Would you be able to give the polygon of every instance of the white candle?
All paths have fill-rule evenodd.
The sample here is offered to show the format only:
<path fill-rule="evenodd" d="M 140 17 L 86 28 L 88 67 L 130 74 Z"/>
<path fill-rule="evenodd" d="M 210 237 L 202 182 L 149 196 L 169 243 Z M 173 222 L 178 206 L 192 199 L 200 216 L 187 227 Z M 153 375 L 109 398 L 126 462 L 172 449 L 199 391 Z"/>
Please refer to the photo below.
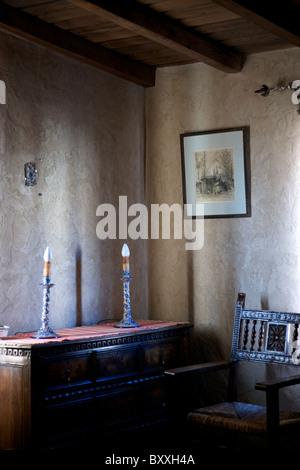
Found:
<path fill-rule="evenodd" d="M 122 248 L 122 257 L 123 271 L 129 271 L 129 260 L 130 252 L 127 244 L 124 244 Z"/>
<path fill-rule="evenodd" d="M 51 248 L 49 247 L 47 247 L 44 253 L 44 263 L 43 276 L 45 276 L 50 277 L 51 271 L 51 263 L 52 255 Z"/>

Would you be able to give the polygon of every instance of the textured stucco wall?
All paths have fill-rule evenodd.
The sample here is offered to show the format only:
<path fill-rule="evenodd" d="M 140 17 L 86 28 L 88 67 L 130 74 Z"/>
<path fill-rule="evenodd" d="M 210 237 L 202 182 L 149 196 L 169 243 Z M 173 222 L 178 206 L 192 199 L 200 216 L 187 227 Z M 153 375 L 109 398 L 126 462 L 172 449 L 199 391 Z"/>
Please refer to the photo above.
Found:
<path fill-rule="evenodd" d="M 252 218 L 206 219 L 204 247 L 200 250 L 187 252 L 184 246 L 185 240 L 153 240 L 149 246 L 149 309 L 151 317 L 181 320 L 190 320 L 194 325 L 196 356 L 201 359 L 227 358 L 230 352 L 235 301 L 239 290 L 247 294 L 246 305 L 250 308 L 265 308 L 287 311 L 300 311 L 300 200 L 299 196 L 300 160 L 300 117 L 291 101 L 291 92 L 287 91 L 265 98 L 253 93 L 264 83 L 274 87 L 300 78 L 300 49 L 250 56 L 241 73 L 229 75 L 215 70 L 203 64 L 192 65 L 157 70 L 156 87 L 147 91 L 147 180 L 148 204 L 159 203 L 182 203 L 182 187 L 180 141 L 180 133 L 244 126 L 250 126 Z M 251 372 L 246 381 L 250 381 Z"/>
<path fill-rule="evenodd" d="M 0 205 L 0 324 L 8 324 L 11 328 L 10 333 L 35 330 L 40 327 L 42 307 L 42 288 L 38 285 L 42 282 L 43 254 L 48 244 L 53 252 L 52 281 L 56 286 L 51 290 L 50 309 L 50 325 L 55 328 L 94 323 L 107 318 L 121 319 L 122 315 L 121 250 L 124 240 L 100 240 L 96 234 L 96 226 L 100 219 L 96 215 L 96 207 L 103 203 L 114 204 L 118 210 L 118 195 L 128 195 L 128 204 L 144 201 L 144 89 L 87 66 L 83 65 L 30 43 L 1 33 L 0 64 L 0 79 L 6 82 L 6 105 L 0 105 Z M 130 242 L 132 277 L 131 290 L 134 318 L 147 318 L 147 275 L 145 249 L 142 241 Z M 38 170 L 36 187 L 24 186 L 24 163 L 35 161 Z"/>

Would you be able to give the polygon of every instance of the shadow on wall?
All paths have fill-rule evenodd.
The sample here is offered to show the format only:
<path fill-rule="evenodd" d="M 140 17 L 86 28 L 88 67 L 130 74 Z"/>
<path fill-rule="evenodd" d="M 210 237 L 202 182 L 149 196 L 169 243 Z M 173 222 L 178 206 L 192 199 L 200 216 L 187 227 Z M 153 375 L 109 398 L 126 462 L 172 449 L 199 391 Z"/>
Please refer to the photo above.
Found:
<path fill-rule="evenodd" d="M 192 252 L 187 252 L 187 275 L 188 293 L 187 297 L 188 301 L 188 308 L 189 316 L 188 321 L 194 326 L 191 331 L 191 349 L 192 355 L 191 360 L 194 362 L 207 362 L 228 359 L 230 357 L 224 357 L 224 346 L 220 340 L 217 328 L 214 329 L 211 323 L 207 324 L 205 320 L 198 322 L 201 314 L 197 309 L 201 308 L 197 303 L 195 288 L 195 265 L 194 258 L 195 254 Z M 228 313 L 227 318 L 232 318 L 232 325 L 233 327 L 234 313 L 234 309 L 233 307 L 232 314 Z M 231 345 L 231 336 L 229 339 Z M 230 356 L 230 351 L 227 352 Z M 228 278 L 227 282 L 230 284 Z M 200 322 L 201 327 L 198 326 Z"/>
<path fill-rule="evenodd" d="M 222 391 L 226 390 L 228 381 L 227 376 L 222 373 L 214 373 L 203 376 L 200 374 L 193 376 L 188 385 L 190 392 L 190 398 L 195 408 L 218 402 L 223 400 L 223 396 Z M 220 347 L 220 342 L 218 336 L 211 328 L 203 324 L 200 328 L 194 326 L 191 331 L 190 344 L 191 355 L 190 360 L 191 363 L 203 363 L 224 360 L 223 353 Z M 193 326 L 195 323 L 195 308 L 194 301 L 195 297 L 194 286 L 194 274 L 193 253 L 188 253 L 187 259 L 188 275 L 188 303 L 189 321 Z"/>
<path fill-rule="evenodd" d="M 80 247 L 78 247 L 76 251 L 76 325 L 78 326 L 82 326 L 82 251 Z"/>

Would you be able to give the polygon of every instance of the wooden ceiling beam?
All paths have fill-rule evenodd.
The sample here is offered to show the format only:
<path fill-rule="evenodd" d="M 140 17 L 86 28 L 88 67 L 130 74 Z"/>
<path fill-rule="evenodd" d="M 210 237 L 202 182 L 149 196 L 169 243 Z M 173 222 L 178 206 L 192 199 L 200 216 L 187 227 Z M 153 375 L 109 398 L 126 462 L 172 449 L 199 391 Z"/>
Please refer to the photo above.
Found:
<path fill-rule="evenodd" d="M 212 0 L 216 3 L 220 5 L 266 30 L 294 45 L 300 48 L 300 31 L 299 27 L 300 5 L 298 0 L 292 1 L 287 4 L 280 2 L 273 2 L 246 0 Z"/>
<path fill-rule="evenodd" d="M 0 30 L 6 31 L 19 37 L 26 39 L 44 46 L 54 51 L 65 55 L 134 83 L 146 87 L 150 87 L 155 85 L 155 69 L 139 62 L 135 61 L 113 51 L 111 51 L 50 24 L 17 9 L 0 3 Z"/>
<path fill-rule="evenodd" d="M 134 32 L 139 35 L 143 36 L 191 59 L 205 63 L 225 72 L 233 73 L 241 71 L 243 60 L 242 56 L 231 49 L 215 41 L 209 40 L 203 36 L 191 31 L 183 25 L 173 20 L 165 14 L 158 12 L 145 5 L 132 0 L 88 0 L 66 0 L 70 3 L 84 9 L 89 12 L 113 22 L 124 28 Z"/>

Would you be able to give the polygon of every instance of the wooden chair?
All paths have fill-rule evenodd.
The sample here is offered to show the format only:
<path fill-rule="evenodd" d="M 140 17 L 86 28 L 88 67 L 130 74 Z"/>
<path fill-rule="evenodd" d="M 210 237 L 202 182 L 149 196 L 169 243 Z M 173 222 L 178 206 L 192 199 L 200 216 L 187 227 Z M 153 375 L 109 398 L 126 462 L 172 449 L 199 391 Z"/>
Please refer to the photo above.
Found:
<path fill-rule="evenodd" d="M 300 323 L 300 314 L 268 311 L 245 310 L 245 294 L 239 294 L 235 311 L 235 315 L 231 357 L 230 361 L 192 365 L 166 371 L 166 375 L 185 379 L 187 374 L 204 373 L 225 369 L 229 370 L 227 401 L 215 405 L 202 407 L 188 412 L 187 421 L 193 436 L 204 436 L 200 432 L 214 440 L 219 432 L 227 441 L 226 445 L 250 445 L 255 447 L 266 446 L 270 448 L 289 443 L 290 437 L 286 437 L 288 432 L 294 432 L 300 428 L 300 412 L 286 411 L 280 410 L 279 403 L 279 393 L 280 389 L 300 383 L 300 374 L 275 380 L 256 383 L 255 389 L 266 392 L 266 406 L 244 403 L 237 401 L 238 367 L 240 361 L 252 361 L 279 365 L 291 365 L 298 366 L 300 362 L 300 340 L 298 344 L 298 331 Z M 281 438 L 286 443 L 282 444 Z"/>

